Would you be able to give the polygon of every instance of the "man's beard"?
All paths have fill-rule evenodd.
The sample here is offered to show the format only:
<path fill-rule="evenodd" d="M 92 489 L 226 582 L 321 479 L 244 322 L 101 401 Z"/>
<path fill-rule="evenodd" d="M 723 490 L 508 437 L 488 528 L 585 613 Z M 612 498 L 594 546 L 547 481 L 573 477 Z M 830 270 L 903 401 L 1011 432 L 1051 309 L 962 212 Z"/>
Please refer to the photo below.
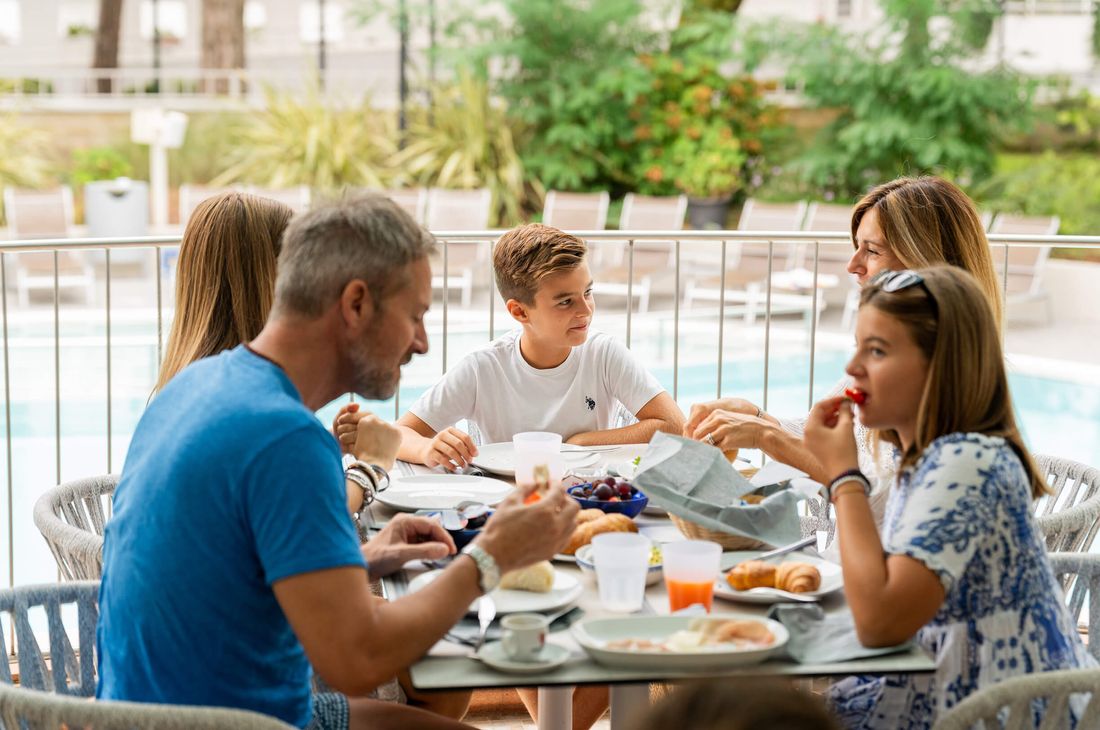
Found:
<path fill-rule="evenodd" d="M 350 354 L 353 373 L 353 385 L 351 390 L 366 399 L 373 400 L 386 400 L 394 395 L 399 379 L 399 369 L 396 373 L 392 370 L 381 368 L 372 360 L 367 347 L 353 347 Z"/>

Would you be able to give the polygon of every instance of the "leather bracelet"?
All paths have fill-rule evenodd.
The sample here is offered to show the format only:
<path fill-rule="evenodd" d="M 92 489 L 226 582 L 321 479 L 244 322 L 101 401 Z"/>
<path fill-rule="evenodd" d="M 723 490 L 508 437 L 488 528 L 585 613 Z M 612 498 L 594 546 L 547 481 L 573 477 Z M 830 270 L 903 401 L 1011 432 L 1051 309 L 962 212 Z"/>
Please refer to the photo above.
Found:
<path fill-rule="evenodd" d="M 850 482 L 854 482 L 860 484 L 865 496 L 869 497 L 871 492 L 871 484 L 864 474 L 857 469 L 847 471 L 835 478 L 825 489 L 827 500 L 831 503 L 835 501 L 835 490 L 841 486 Z"/>

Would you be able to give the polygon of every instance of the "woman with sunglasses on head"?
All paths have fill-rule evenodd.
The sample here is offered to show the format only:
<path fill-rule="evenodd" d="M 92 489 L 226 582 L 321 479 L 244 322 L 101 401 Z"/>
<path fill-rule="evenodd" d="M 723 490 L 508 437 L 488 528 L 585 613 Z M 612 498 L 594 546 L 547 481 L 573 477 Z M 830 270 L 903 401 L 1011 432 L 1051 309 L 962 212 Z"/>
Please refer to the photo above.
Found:
<path fill-rule="evenodd" d="M 856 728 L 927 728 L 944 712 L 973 692 L 1014 675 L 1096 665 L 1080 639 L 1046 555 L 1045 545 L 1032 516 L 1032 501 L 1048 491 L 1044 478 L 1025 448 L 1015 422 L 995 315 L 976 279 L 957 268 L 942 266 L 919 271 L 883 272 L 863 289 L 856 327 L 856 351 L 847 367 L 860 419 L 875 440 L 892 445 L 898 458 L 899 474 L 890 495 L 881 539 L 869 504 L 870 482 L 860 470 L 851 399 L 835 397 L 822 400 L 811 410 L 805 431 L 805 446 L 829 476 L 822 494 L 835 506 L 845 592 L 860 642 L 869 647 L 893 646 L 913 638 L 937 660 L 935 674 L 845 678 L 830 689 L 829 701 L 846 726 Z"/>
<path fill-rule="evenodd" d="M 1001 331 L 1002 302 L 988 242 L 979 214 L 972 201 L 955 185 L 938 177 L 902 178 L 874 187 L 855 207 L 850 224 L 854 251 L 846 269 L 864 286 L 879 271 L 926 267 L 941 264 L 959 267 L 974 276 L 993 313 L 995 331 Z M 828 477 L 801 443 L 804 419 L 779 419 L 743 398 L 725 398 L 693 406 L 683 435 L 717 446 L 726 452 L 743 448 L 760 449 L 771 458 L 803 470 L 819 482 Z M 858 421 L 861 464 L 872 479 L 876 522 L 881 522 L 888 487 L 893 477 L 889 455 L 875 452 Z M 841 395 L 849 383 L 846 378 L 833 389 L 832 394 Z"/>

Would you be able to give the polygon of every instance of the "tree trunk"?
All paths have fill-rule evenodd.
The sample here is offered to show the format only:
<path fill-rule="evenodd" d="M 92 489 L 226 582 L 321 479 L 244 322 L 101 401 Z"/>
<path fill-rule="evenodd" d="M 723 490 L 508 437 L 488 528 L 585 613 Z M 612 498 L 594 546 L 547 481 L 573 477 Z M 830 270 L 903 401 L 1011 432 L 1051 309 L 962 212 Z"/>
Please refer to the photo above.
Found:
<path fill-rule="evenodd" d="M 244 0 L 202 0 L 202 42 L 201 67 L 205 69 L 244 69 L 245 60 Z M 212 88 L 217 93 L 227 93 L 229 89 L 228 79 L 219 79 Z M 212 90 L 204 80 L 204 89 Z"/>
<path fill-rule="evenodd" d="M 95 38 L 94 56 L 92 65 L 94 69 L 111 69 L 118 68 L 119 44 L 121 20 L 122 0 L 100 0 L 99 17 Z M 105 78 L 96 80 L 97 93 L 112 93 L 112 80 Z"/>

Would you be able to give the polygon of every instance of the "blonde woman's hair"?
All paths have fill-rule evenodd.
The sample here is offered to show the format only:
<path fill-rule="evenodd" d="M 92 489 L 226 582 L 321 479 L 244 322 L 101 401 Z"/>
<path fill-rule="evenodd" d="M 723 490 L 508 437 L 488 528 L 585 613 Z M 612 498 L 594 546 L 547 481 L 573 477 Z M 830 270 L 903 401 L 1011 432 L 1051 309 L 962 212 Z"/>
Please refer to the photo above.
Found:
<path fill-rule="evenodd" d="M 1003 303 L 989 245 L 979 213 L 970 198 L 954 184 L 938 177 L 923 176 L 899 178 L 873 188 L 855 207 L 851 221 L 851 232 L 854 245 L 859 226 L 865 214 L 872 209 L 876 211 L 879 226 L 891 251 L 907 268 L 916 269 L 943 264 L 959 267 L 970 273 L 976 279 L 991 308 L 998 333 L 1003 322 Z"/>
<path fill-rule="evenodd" d="M 543 279 L 550 275 L 573 269 L 583 263 L 587 254 L 587 244 L 581 239 L 550 226 L 534 223 L 519 226 L 504 234 L 495 245 L 493 253 L 493 267 L 498 290 L 506 301 L 512 299 L 529 305 L 534 303 L 535 294 Z"/>
<path fill-rule="evenodd" d="M 272 306 L 280 241 L 293 213 L 288 206 L 267 198 L 236 192 L 229 192 L 202 201 L 194 210 L 188 222 L 180 245 L 175 287 L 176 311 L 154 392 L 158 392 L 182 369 L 196 360 L 213 355 L 255 338 L 263 327 Z"/>
<path fill-rule="evenodd" d="M 897 320 L 905 327 L 928 360 L 928 373 L 918 410 L 914 442 L 902 453 L 901 468 L 912 466 L 935 439 L 953 433 L 978 433 L 1005 439 L 1019 458 L 1029 478 L 1033 498 L 1038 498 L 1049 491 L 1041 472 L 1025 447 L 1016 424 L 998 329 L 995 325 L 987 297 L 974 277 L 960 268 L 942 265 L 916 271 L 924 282 L 893 292 L 884 292 L 882 283 L 870 283 L 861 292 L 861 307 L 872 307 Z M 895 430 L 876 431 L 873 437 L 903 448 Z"/>

